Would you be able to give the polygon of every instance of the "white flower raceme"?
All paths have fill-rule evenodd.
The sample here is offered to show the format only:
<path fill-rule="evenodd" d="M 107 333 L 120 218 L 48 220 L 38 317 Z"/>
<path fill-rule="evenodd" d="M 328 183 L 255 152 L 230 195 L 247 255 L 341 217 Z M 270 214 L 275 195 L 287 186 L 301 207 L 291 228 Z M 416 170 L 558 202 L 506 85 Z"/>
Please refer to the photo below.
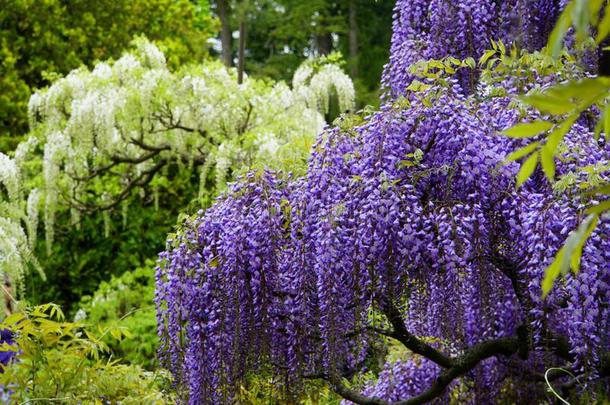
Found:
<path fill-rule="evenodd" d="M 355 105 L 355 90 L 351 79 L 342 70 L 339 66 L 332 64 L 324 64 L 316 70 L 307 63 L 297 69 L 293 79 L 293 88 L 310 106 L 324 113 L 328 113 L 333 92 L 337 97 L 340 111 L 350 111 L 354 109 Z"/>
<path fill-rule="evenodd" d="M 32 254 L 32 249 L 35 243 L 38 218 L 38 198 L 39 194 L 37 190 L 32 190 L 26 202 L 22 200 L 23 191 L 20 182 L 20 173 L 15 161 L 6 155 L 0 153 L 0 280 L 7 278 L 18 287 L 18 293 L 23 291 L 23 279 L 29 265 L 33 265 L 44 276 L 40 267 Z M 22 154 L 23 149 L 17 151 L 17 155 Z M 0 306 L 5 304 L 3 299 Z"/>
<path fill-rule="evenodd" d="M 7 156 L 0 152 L 0 185 L 3 185 L 8 195 L 8 201 L 15 201 L 18 199 L 19 191 L 19 178 L 18 169 L 14 161 Z"/>
<path fill-rule="evenodd" d="M 132 53 L 127 53 L 115 62 L 100 63 L 91 71 L 81 67 L 33 96 L 29 103 L 32 132 L 29 142 L 34 146 L 37 141 L 44 151 L 43 166 L 46 239 L 50 248 L 53 237 L 54 214 L 58 204 L 64 201 L 83 211 L 110 208 L 122 204 L 134 188 L 142 189 L 150 184 L 153 191 L 158 188 L 152 180 L 163 175 L 161 168 L 172 165 L 189 170 L 198 167 L 204 183 L 210 170 L 214 170 L 219 185 L 240 168 L 264 165 L 277 166 L 280 159 L 306 159 L 305 153 L 290 153 L 287 149 L 309 147 L 325 123 L 323 114 L 328 112 L 330 98 L 336 93 L 341 110 L 351 110 L 354 105 L 354 90 L 350 79 L 336 66 L 327 63 L 314 70 L 307 64 L 296 72 L 292 88 L 284 83 L 273 83 L 246 77 L 241 85 L 237 83 L 235 71 L 227 69 L 218 62 L 208 62 L 173 72 L 167 68 L 164 55 L 154 44 L 139 38 Z M 32 148 L 24 148 L 24 155 Z"/>

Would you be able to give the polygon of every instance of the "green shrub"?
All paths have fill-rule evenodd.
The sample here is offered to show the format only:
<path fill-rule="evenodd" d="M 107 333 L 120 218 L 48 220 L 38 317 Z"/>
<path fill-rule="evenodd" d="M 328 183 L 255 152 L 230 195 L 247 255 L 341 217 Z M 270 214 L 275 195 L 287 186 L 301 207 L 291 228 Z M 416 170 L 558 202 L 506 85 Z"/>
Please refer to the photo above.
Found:
<path fill-rule="evenodd" d="M 108 282 L 102 282 L 93 296 L 85 296 L 81 302 L 81 309 L 77 314 L 77 318 L 84 317 L 87 323 L 105 328 L 128 330 L 131 335 L 127 338 L 119 340 L 106 338 L 105 342 L 109 345 L 114 354 L 126 362 L 151 369 L 157 365 L 156 356 L 158 342 L 157 338 L 155 310 L 153 301 L 154 295 L 154 262 L 149 261 L 146 266 L 124 274 L 119 277 L 114 277 Z"/>
<path fill-rule="evenodd" d="M 94 333 L 86 329 L 85 324 L 78 322 L 66 322 L 60 308 L 52 303 L 41 306 L 28 308 L 5 319 L 0 328 L 13 330 L 15 340 L 15 347 L 4 343 L 2 349 L 17 351 L 16 360 L 9 364 L 0 375 L 0 386 L 6 387 L 2 397 L 6 402 L 25 403 L 45 402 L 50 403 L 120 403 L 124 404 L 141 403 L 166 403 L 172 401 L 171 393 L 163 387 L 169 387 L 167 376 L 160 372 L 155 373 L 143 371 L 140 367 L 123 365 L 114 360 L 105 341 L 107 336 L 120 340 L 130 335 L 126 330 L 119 328 L 107 328 Z"/>

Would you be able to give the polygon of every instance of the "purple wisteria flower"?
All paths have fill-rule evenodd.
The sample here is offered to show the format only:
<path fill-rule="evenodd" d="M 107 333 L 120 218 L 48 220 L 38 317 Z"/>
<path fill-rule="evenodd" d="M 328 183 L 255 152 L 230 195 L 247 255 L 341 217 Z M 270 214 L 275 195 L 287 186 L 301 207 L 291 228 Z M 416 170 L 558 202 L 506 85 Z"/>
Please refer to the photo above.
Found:
<path fill-rule="evenodd" d="M 565 3 L 552 0 L 508 0 L 504 1 L 488 0 L 397 0 L 394 12 L 394 21 L 390 60 L 384 72 L 382 83 L 386 90 L 386 98 L 394 98 L 405 93 L 406 88 L 412 79 L 408 72 L 408 67 L 419 60 L 438 59 L 448 56 L 463 59 L 469 57 L 479 58 L 490 46 L 490 40 L 501 40 L 508 46 L 515 44 L 521 49 L 536 50 L 543 47 Z M 460 75 L 460 84 L 468 93 L 474 89 L 473 78 L 468 75 Z"/>
<path fill-rule="evenodd" d="M 477 87 L 457 76 L 448 86 L 430 88 L 431 104 L 414 97 L 408 109 L 389 101 L 357 128 L 329 128 L 319 136 L 305 177 L 297 179 L 271 172 L 250 173 L 231 186 L 212 208 L 187 221 L 159 258 L 156 298 L 162 358 L 190 403 L 232 403 L 241 384 L 262 373 L 273 378 L 277 388 L 292 400 L 297 397 L 305 379 L 323 378 L 347 398 L 359 402 L 339 381 L 363 370 L 374 359 L 375 348 L 389 336 L 412 350 L 396 362 L 388 362 L 374 383 L 362 388 L 363 395 L 392 402 L 416 397 L 449 379 L 431 399 L 441 403 L 538 403 L 551 401 L 542 376 L 549 367 L 563 367 L 578 376 L 578 389 L 593 398 L 601 397 L 608 388 L 607 362 L 610 345 L 610 223 L 603 219 L 584 248 L 580 274 L 566 278 L 542 301 L 540 284 L 546 267 L 585 213 L 582 203 L 565 193 L 556 194 L 540 172 L 516 191 L 514 179 L 520 165 L 503 161 L 524 141 L 505 138 L 498 133 L 523 119 L 509 97 L 491 97 L 476 93 Z M 511 27 L 509 15 L 528 1 L 397 1 L 391 59 L 384 78 L 389 90 L 401 93 L 408 80 L 404 68 L 418 58 L 450 53 L 484 49 L 487 38 L 519 29 L 526 44 L 539 45 L 531 36 L 548 34 L 546 9 L 557 2 L 538 1 L 541 10 L 520 15 L 519 24 L 541 26 L 541 30 Z M 567 157 L 557 163 L 557 177 L 569 173 L 577 167 L 597 163 L 610 164 L 610 146 L 600 146 L 586 127 L 577 123 L 565 138 Z M 561 375 L 552 378 L 559 385 L 571 383 Z"/>

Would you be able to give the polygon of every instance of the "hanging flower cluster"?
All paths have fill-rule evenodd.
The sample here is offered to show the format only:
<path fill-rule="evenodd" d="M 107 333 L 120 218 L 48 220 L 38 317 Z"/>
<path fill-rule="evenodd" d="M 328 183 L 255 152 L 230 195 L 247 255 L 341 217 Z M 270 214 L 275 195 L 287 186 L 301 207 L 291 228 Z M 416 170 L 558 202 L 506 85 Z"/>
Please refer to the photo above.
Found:
<path fill-rule="evenodd" d="M 52 240 L 55 210 L 60 202 L 81 211 L 107 210 L 124 203 L 134 190 L 152 188 L 169 166 L 190 170 L 197 168 L 201 171 L 202 186 L 212 170 L 219 186 L 224 184 L 235 166 L 253 166 L 262 161 L 271 164 L 286 155 L 282 148 L 297 143 L 311 144 L 324 125 L 332 88 L 338 97 L 342 109 L 352 109 L 354 104 L 354 87 L 349 77 L 334 65 L 326 64 L 292 88 L 283 82 L 274 83 L 248 78 L 238 85 L 235 73 L 216 62 L 209 62 L 172 72 L 166 66 L 165 56 L 155 45 L 142 38 L 135 41 L 133 50 L 114 62 L 98 63 L 91 72 L 85 68 L 78 69 L 32 96 L 29 107 L 32 135 L 44 149 L 43 170 L 44 174 L 45 216 L 48 246 Z"/>
<path fill-rule="evenodd" d="M 608 394 L 610 347 L 610 223 L 603 219 L 584 247 L 580 274 L 563 280 L 543 301 L 540 287 L 544 271 L 575 226 L 584 218 L 584 206 L 564 192 L 555 194 L 542 173 L 537 173 L 516 191 L 514 179 L 520 165 L 504 163 L 508 155 L 524 143 L 498 134 L 522 120 L 523 112 L 514 106 L 511 96 L 493 97 L 490 82 L 464 90 L 462 75 L 441 85 L 432 85 L 421 95 L 388 103 L 357 127 L 343 126 L 328 129 L 318 137 L 306 176 L 297 179 L 266 171 L 253 173 L 239 180 L 212 208 L 185 222 L 158 259 L 156 300 L 162 360 L 173 372 L 189 403 L 231 403 L 238 388 L 253 374 L 272 375 L 288 397 L 297 395 L 304 379 L 323 379 L 350 404 L 418 404 L 433 401 L 477 404 L 550 402 L 544 372 L 558 366 L 572 374 L 548 373 L 546 378 L 564 393 L 591 398 Z M 497 2 L 433 1 L 398 1 L 392 59 L 386 73 L 386 84 L 398 94 L 405 94 L 407 65 L 420 58 L 421 43 L 443 54 L 442 42 L 477 40 L 483 48 L 484 36 L 514 29 L 496 19 Z M 598 145 L 586 126 L 576 124 L 564 139 L 565 158 L 556 166 L 559 178 L 587 165 L 609 164 L 610 146 Z M 362 372 L 376 360 L 376 347 L 389 339 L 408 349 L 405 358 L 387 363 L 375 382 L 361 388 L 345 386 L 343 378 Z M 464 24 L 452 14 L 458 8 L 465 21 L 475 18 L 481 24 Z M 541 24 L 541 16 L 531 16 L 531 24 Z M 414 41 L 395 39 L 410 33 Z M 525 33 L 537 30 L 520 28 Z"/>
<path fill-rule="evenodd" d="M 439 59 L 449 55 L 462 59 L 469 57 L 480 58 L 489 47 L 490 39 L 501 40 L 507 44 L 516 44 L 520 49 L 536 50 L 544 46 L 565 1 L 543 0 L 510 0 L 506 1 L 484 0 L 461 0 L 457 1 L 437 0 L 396 0 L 390 60 L 384 72 L 382 82 L 387 92 L 386 97 L 393 98 L 404 93 L 412 78 L 409 74 L 409 66 L 420 60 Z M 470 91 L 475 83 L 472 76 L 460 76 L 460 83 L 465 90 Z"/>
<path fill-rule="evenodd" d="M 541 301 L 540 285 L 544 270 L 582 215 L 582 206 L 563 195 L 554 195 L 541 173 L 515 193 L 513 180 L 519 165 L 501 165 L 518 142 L 497 135 L 518 121 L 518 112 L 509 107 L 510 98 L 500 98 L 479 102 L 464 97 L 458 83 L 444 90 L 431 108 L 415 101 L 408 110 L 388 105 L 354 130 L 329 129 L 319 139 L 305 179 L 281 179 L 268 172 L 251 175 L 239 182 L 214 207 L 190 221 L 161 257 L 157 277 L 158 321 L 165 359 L 177 378 L 188 388 L 190 403 L 229 401 L 235 387 L 254 370 L 271 369 L 287 389 L 299 387 L 299 379 L 317 375 L 336 384 L 341 375 L 360 370 L 377 335 L 390 335 L 419 355 L 382 373 L 378 385 L 367 390 L 370 395 L 399 400 L 427 392 L 443 370 L 455 373 L 446 386 L 461 377 L 460 386 L 472 387 L 462 400 L 486 404 L 505 393 L 508 383 L 517 387 L 511 393 L 530 399 L 545 399 L 545 386 L 527 373 L 542 374 L 546 367 L 561 365 L 591 382 L 601 377 L 601 366 L 610 346 L 610 320 L 609 223 L 602 223 L 584 249 L 582 271 Z M 574 155 L 558 168 L 559 175 L 592 162 L 606 161 L 610 149 L 599 147 L 585 127 L 576 127 L 566 140 Z M 490 341 L 498 346 L 491 354 L 472 354 Z M 456 371 L 458 360 L 477 358 L 468 369 Z M 414 369 L 415 379 L 403 374 Z"/>
<path fill-rule="evenodd" d="M 37 268 L 44 280 L 44 273 L 32 253 L 35 245 L 38 221 L 39 191 L 35 189 L 31 190 L 26 200 L 24 190 L 21 183 L 21 172 L 19 166 L 19 161 L 23 156 L 25 144 L 18 148 L 15 158 L 11 158 L 0 152 L 0 283 L 18 286 L 14 293 L 22 294 L 24 290 L 24 278 L 30 267 Z M 6 303 L 2 300 L 1 307 Z"/>

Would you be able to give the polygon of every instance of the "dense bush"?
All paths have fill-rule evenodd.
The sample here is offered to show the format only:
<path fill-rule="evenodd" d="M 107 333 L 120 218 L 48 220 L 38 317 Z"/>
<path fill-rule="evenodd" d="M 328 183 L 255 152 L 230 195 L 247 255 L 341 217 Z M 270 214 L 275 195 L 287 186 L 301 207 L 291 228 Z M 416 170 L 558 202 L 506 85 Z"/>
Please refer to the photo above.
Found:
<path fill-rule="evenodd" d="M 168 393 L 169 379 L 161 372 L 146 372 L 136 366 L 119 365 L 115 360 L 105 358 L 101 355 L 110 351 L 102 339 L 106 335 L 110 335 L 119 340 L 130 333 L 120 328 L 109 328 L 95 332 L 90 332 L 83 323 L 64 321 L 62 313 L 58 306 L 50 305 L 28 308 L 5 319 L 0 327 L 10 330 L 14 335 L 14 345 L 4 345 L 2 350 L 12 350 L 18 352 L 12 362 L 1 371 L 0 381 L 4 401 L 14 403 L 33 402 L 66 403 L 121 403 L 125 404 L 148 403 L 161 404 L 173 400 Z"/>
<path fill-rule="evenodd" d="M 157 366 L 156 356 L 158 345 L 158 339 L 156 333 L 156 323 L 154 301 L 154 264 L 149 262 L 147 266 L 125 273 L 119 277 L 113 277 L 109 282 L 102 282 L 96 292 L 91 296 L 83 297 L 77 317 L 93 325 L 98 325 L 102 328 L 124 328 L 130 332 L 130 336 L 119 341 L 112 339 L 106 341 L 115 356 L 128 363 L 152 369 Z"/>
<path fill-rule="evenodd" d="M 475 62 L 448 61 L 474 70 L 461 69 L 454 77 L 438 78 L 430 72 L 447 65 L 438 61 L 430 63 L 425 82 L 411 85 L 415 73 L 408 68 L 422 43 L 445 54 L 457 43 L 462 57 L 482 55 L 487 39 L 515 21 L 503 2 L 445 1 L 398 2 L 395 27 L 394 52 L 389 68 L 389 103 L 354 127 L 357 117 L 346 118 L 343 125 L 326 130 L 318 139 L 306 176 L 297 179 L 268 172 L 249 173 L 210 209 L 189 220 L 160 256 L 156 296 L 162 356 L 190 403 L 230 403 L 251 373 L 271 373 L 288 399 L 297 397 L 304 382 L 320 378 L 347 400 L 360 404 L 460 403 L 513 403 L 553 401 L 544 377 L 574 403 L 601 400 L 609 394 L 610 275 L 608 271 L 610 224 L 602 220 L 583 249 L 581 273 L 564 280 L 543 301 L 541 286 L 544 271 L 569 233 L 583 219 L 584 207 L 567 193 L 555 193 L 540 170 L 516 190 L 517 164 L 505 160 L 524 141 L 503 137 L 499 133 L 519 122 L 536 120 L 540 116 L 513 100 L 520 90 L 539 87 L 563 78 L 552 75 L 534 75 L 528 83 L 494 79 L 489 70 L 475 70 Z M 565 136 L 555 174 L 560 177 L 583 165 L 608 164 L 609 146 L 597 144 L 583 120 Z M 363 372 L 386 337 L 408 348 L 411 355 L 389 361 L 376 380 L 361 386 L 343 380 Z M 515 1 L 515 9 L 526 14 L 516 21 L 533 25 L 510 27 L 510 32 L 544 33 L 556 13 L 537 15 L 528 13 L 533 2 Z M 414 26 L 417 42 L 402 34 Z M 568 373 L 545 372 L 559 366 Z"/>

